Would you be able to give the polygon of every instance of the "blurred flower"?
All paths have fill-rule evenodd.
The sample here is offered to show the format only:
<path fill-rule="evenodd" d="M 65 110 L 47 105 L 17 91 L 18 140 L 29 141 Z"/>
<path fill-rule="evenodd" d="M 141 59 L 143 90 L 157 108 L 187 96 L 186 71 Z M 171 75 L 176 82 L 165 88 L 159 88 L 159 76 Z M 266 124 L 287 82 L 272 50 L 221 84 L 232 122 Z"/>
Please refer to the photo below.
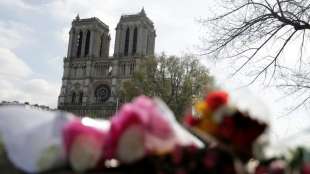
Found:
<path fill-rule="evenodd" d="M 83 125 L 81 120 L 77 119 L 64 127 L 63 134 L 64 143 L 68 159 L 73 169 L 77 171 L 85 171 L 93 168 L 98 164 L 99 160 L 103 158 L 103 153 L 102 148 L 105 140 L 106 132 L 97 129 L 92 127 Z"/>
<path fill-rule="evenodd" d="M 174 132 L 171 123 L 166 119 L 164 117 L 157 107 L 156 103 L 149 97 L 142 96 L 135 99 L 132 103 L 126 104 L 121 108 L 111 120 L 111 128 L 109 132 L 108 139 L 105 149 L 109 158 L 116 158 L 126 163 L 130 163 L 140 159 L 144 157 L 148 153 L 162 153 L 166 151 L 172 150 L 174 146 L 176 141 Z"/>
<path fill-rule="evenodd" d="M 171 153 L 172 161 L 172 162 L 174 165 L 178 165 L 181 164 L 181 163 L 183 159 L 183 148 L 180 146 L 175 146 L 175 147 Z"/>
<path fill-rule="evenodd" d="M 183 122 L 186 126 L 187 126 L 194 127 L 192 126 L 197 126 L 200 122 L 201 121 L 198 117 L 190 115 L 186 115 L 185 117 L 184 115 Z"/>
<path fill-rule="evenodd" d="M 285 174 L 285 169 L 286 165 L 284 161 L 282 160 L 276 160 L 272 162 L 271 162 L 270 166 L 269 171 L 270 174 Z"/>
<path fill-rule="evenodd" d="M 235 127 L 236 127 L 235 123 L 233 119 L 233 117 L 227 116 L 225 117 L 224 117 L 220 125 L 219 126 L 219 133 L 220 137 L 224 139 L 225 140 L 231 140 L 233 136 L 233 135 L 235 132 Z"/>
<path fill-rule="evenodd" d="M 196 103 L 195 106 L 195 110 L 198 114 L 202 115 L 205 114 L 206 110 L 207 112 L 207 103 L 204 101 L 200 101 Z"/>
<path fill-rule="evenodd" d="M 300 174 L 310 174 L 310 163 L 307 163 L 303 164 L 300 170 Z"/>
<path fill-rule="evenodd" d="M 228 93 L 224 91 L 214 91 L 212 92 L 211 92 L 206 96 L 205 101 L 207 102 L 208 106 L 212 112 L 213 111 L 214 111 L 220 107 L 226 104 L 227 104 L 228 100 Z"/>
<path fill-rule="evenodd" d="M 121 136 L 123 135 L 126 130 L 129 129 L 129 135 L 134 134 L 132 135 L 137 135 L 139 138 L 141 135 L 145 136 L 139 132 L 134 132 L 137 131 L 144 131 L 144 127 L 138 128 L 136 128 L 128 129 L 133 126 L 136 125 L 136 127 L 146 124 L 147 120 L 142 118 L 144 115 L 135 110 L 133 105 L 131 104 L 125 104 L 116 115 L 112 117 L 110 130 L 107 137 L 107 142 L 105 145 L 105 150 L 108 158 L 114 158 L 117 156 L 117 152 L 120 140 L 121 141 L 126 141 L 126 137 L 127 136 Z M 132 151 L 132 149 L 128 149 L 128 151 Z M 143 145 L 141 146 L 144 146 L 144 142 L 142 140 Z M 125 140 L 121 140 L 121 138 L 125 139 Z M 135 142 L 138 143 L 140 142 Z"/>
<path fill-rule="evenodd" d="M 203 162 L 205 168 L 209 170 L 214 170 L 217 165 L 219 162 L 219 157 L 217 153 L 215 152 L 217 151 L 209 150 L 208 150 L 204 157 Z"/>
<path fill-rule="evenodd" d="M 258 165 L 255 169 L 255 174 L 268 174 L 268 166 L 262 165 Z"/>
<path fill-rule="evenodd" d="M 200 129 L 205 131 L 212 135 L 215 135 L 216 134 L 218 130 L 218 126 L 215 122 L 210 119 L 203 119 L 198 125 L 198 126 Z"/>

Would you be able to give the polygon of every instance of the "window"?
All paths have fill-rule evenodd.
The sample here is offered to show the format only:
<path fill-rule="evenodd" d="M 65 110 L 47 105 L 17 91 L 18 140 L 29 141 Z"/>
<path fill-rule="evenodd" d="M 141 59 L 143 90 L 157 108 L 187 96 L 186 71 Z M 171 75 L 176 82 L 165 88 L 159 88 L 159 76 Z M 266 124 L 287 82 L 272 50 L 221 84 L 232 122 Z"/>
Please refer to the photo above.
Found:
<path fill-rule="evenodd" d="M 82 104 L 83 102 L 83 92 L 80 92 L 79 97 L 79 104 Z"/>
<path fill-rule="evenodd" d="M 90 32 L 88 29 L 86 36 L 85 52 L 84 56 L 88 56 L 89 52 L 90 44 Z"/>
<path fill-rule="evenodd" d="M 82 71 L 83 69 L 83 76 L 86 76 L 86 66 L 83 66 Z"/>
<path fill-rule="evenodd" d="M 78 67 L 76 65 L 74 68 L 74 77 L 77 78 L 78 76 Z"/>
<path fill-rule="evenodd" d="M 126 75 L 126 65 L 127 64 L 123 63 L 120 65 L 121 73 L 122 75 Z"/>
<path fill-rule="evenodd" d="M 128 73 L 133 74 L 134 73 L 135 65 L 136 64 L 132 63 L 130 65 L 130 72 Z"/>
<path fill-rule="evenodd" d="M 133 40 L 133 44 L 132 55 L 135 55 L 137 48 L 137 40 L 138 32 L 137 34 L 138 30 L 137 32 L 137 27 L 135 27 L 134 32 Z"/>
<path fill-rule="evenodd" d="M 129 43 L 129 39 L 130 33 L 129 26 L 126 31 L 125 41 L 125 45 L 124 54 L 126 56 L 128 56 Z"/>
<path fill-rule="evenodd" d="M 75 103 L 76 99 L 76 93 L 74 91 L 72 94 L 71 103 Z"/>
<path fill-rule="evenodd" d="M 148 52 L 149 48 L 149 34 L 147 34 L 147 37 L 146 42 L 147 40 L 146 45 L 146 54 L 148 54 L 149 50 Z"/>
<path fill-rule="evenodd" d="M 80 57 L 81 55 L 82 41 L 83 37 L 83 33 L 84 32 L 80 31 L 77 39 L 77 57 Z"/>
<path fill-rule="evenodd" d="M 109 72 L 108 73 L 109 68 L 109 65 L 108 64 L 104 64 L 104 74 L 102 75 L 107 76 Z"/>
<path fill-rule="evenodd" d="M 111 93 L 110 89 L 108 85 L 100 85 L 100 86 L 96 88 L 95 93 L 95 97 L 96 103 L 103 103 L 109 99 L 111 94 Z"/>
<path fill-rule="evenodd" d="M 104 37 L 104 35 L 102 35 L 100 41 L 100 45 L 99 52 L 100 50 L 99 55 L 102 56 L 103 52 Z"/>

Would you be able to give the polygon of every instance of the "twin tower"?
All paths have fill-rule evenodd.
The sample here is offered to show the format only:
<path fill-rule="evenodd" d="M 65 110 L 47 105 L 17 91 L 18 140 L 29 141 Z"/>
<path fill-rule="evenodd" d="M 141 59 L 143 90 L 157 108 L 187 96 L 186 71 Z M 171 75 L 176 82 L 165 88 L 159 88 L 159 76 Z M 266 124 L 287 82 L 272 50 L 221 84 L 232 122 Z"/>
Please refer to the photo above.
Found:
<path fill-rule="evenodd" d="M 114 53 L 113 57 L 121 58 L 122 57 L 138 57 L 150 55 L 154 55 L 155 39 L 156 35 L 153 23 L 146 15 L 146 14 L 143 8 L 138 14 L 128 15 L 123 15 L 117 25 L 116 30 L 115 44 L 114 49 Z M 72 23 L 72 27 L 70 31 L 69 46 L 67 58 L 71 58 L 94 57 L 109 58 L 110 38 L 109 30 L 109 26 L 104 23 L 95 17 L 86 19 L 80 19 L 78 15 Z"/>
<path fill-rule="evenodd" d="M 154 55 L 155 40 L 156 34 L 153 23 L 147 16 L 143 8 L 138 14 L 122 15 L 116 29 L 114 52 L 113 56 L 109 56 L 110 42 L 111 38 L 109 32 L 109 26 L 104 23 L 95 17 L 92 18 L 82 19 L 78 16 L 73 20 L 71 29 L 69 33 L 69 41 L 67 57 L 64 58 L 64 70 L 61 91 L 58 100 L 58 109 L 69 111 L 79 115 L 86 115 L 94 117 L 109 117 L 115 112 L 121 100 L 120 96 L 118 92 L 124 80 L 130 80 L 132 74 L 139 66 L 139 62 L 143 59 L 148 57 Z"/>

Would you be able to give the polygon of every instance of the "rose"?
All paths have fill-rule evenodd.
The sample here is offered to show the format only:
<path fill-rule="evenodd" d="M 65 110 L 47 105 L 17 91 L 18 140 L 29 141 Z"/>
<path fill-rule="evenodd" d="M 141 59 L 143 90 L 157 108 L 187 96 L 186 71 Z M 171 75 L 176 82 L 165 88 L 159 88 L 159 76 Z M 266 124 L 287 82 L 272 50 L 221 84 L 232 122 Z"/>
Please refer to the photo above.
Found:
<path fill-rule="evenodd" d="M 147 120 L 143 118 L 145 113 L 140 110 L 136 110 L 132 104 L 125 104 L 116 115 L 112 117 L 111 122 L 111 127 L 107 137 L 107 143 L 105 147 L 108 158 L 117 158 L 124 162 L 131 162 L 143 157 L 145 153 L 144 142 L 144 125 L 146 124 Z M 128 149 L 126 146 L 133 147 Z M 131 145 L 134 143 L 135 147 Z M 130 141 L 134 139 L 136 141 Z M 126 154 L 130 152 L 132 154 Z"/>
<path fill-rule="evenodd" d="M 195 117 L 191 115 L 186 115 L 185 117 L 184 115 L 183 122 L 186 126 L 187 126 L 191 127 L 196 126 L 199 124 L 200 120 L 198 117 Z"/>
<path fill-rule="evenodd" d="M 125 163 L 131 163 L 140 159 L 144 157 L 148 153 L 163 153 L 172 149 L 175 144 L 175 139 L 172 127 L 168 120 L 163 115 L 164 113 L 159 112 L 159 109 L 155 102 L 150 98 L 143 96 L 137 98 L 131 103 L 126 104 L 112 117 L 111 122 L 111 128 L 109 132 L 108 137 L 107 143 L 105 147 L 107 154 L 108 158 L 116 158 Z"/>
<path fill-rule="evenodd" d="M 209 107 L 211 111 L 215 111 L 216 110 L 220 107 L 226 104 L 227 104 L 228 100 L 228 93 L 224 91 L 212 91 L 214 92 L 210 92 L 205 98 L 206 103 L 207 101 L 208 109 Z"/>
<path fill-rule="evenodd" d="M 231 139 L 233 136 L 235 132 L 236 126 L 235 120 L 234 120 L 232 116 L 225 116 L 222 121 L 218 128 L 220 137 L 227 141 L 227 140 L 231 140 Z"/>
<path fill-rule="evenodd" d="M 67 157 L 73 169 L 77 171 L 84 171 L 90 169 L 95 168 L 100 161 L 103 157 L 103 153 L 102 148 L 104 144 L 105 140 L 106 132 L 93 127 L 82 124 L 81 119 L 76 119 L 64 127 L 63 132 L 63 141 L 65 146 Z"/>

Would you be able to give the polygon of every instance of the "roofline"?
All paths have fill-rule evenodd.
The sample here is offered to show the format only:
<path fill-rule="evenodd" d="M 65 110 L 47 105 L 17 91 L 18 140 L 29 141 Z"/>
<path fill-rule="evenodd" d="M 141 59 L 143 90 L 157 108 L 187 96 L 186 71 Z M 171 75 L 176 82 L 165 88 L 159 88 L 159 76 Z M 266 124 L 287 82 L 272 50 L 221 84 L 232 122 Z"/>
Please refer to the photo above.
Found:
<path fill-rule="evenodd" d="M 89 21 L 94 20 L 100 24 L 104 27 L 108 29 L 109 31 L 109 26 L 100 20 L 100 19 L 96 17 L 92 17 L 90 18 L 76 19 L 73 20 L 73 22 L 85 22 Z"/>

